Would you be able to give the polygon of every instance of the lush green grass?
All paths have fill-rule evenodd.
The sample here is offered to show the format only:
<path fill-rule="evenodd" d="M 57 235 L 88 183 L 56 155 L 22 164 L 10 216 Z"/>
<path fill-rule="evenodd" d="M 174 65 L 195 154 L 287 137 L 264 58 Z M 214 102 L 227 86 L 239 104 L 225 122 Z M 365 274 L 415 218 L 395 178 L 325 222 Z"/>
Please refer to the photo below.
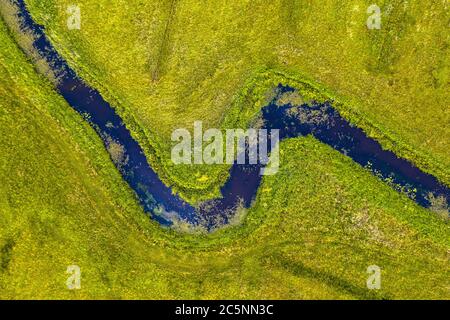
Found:
<path fill-rule="evenodd" d="M 170 134 L 176 128 L 184 127 L 192 130 L 194 120 L 203 120 L 205 127 L 231 127 L 248 122 L 252 113 L 239 113 L 232 110 L 250 109 L 265 91 L 249 92 L 246 99 L 240 100 L 243 90 L 252 82 L 259 84 L 262 76 L 274 80 L 270 74 L 260 75 L 262 69 L 282 73 L 284 79 L 311 80 L 327 88 L 330 94 L 346 105 L 336 105 L 368 132 L 383 141 L 383 145 L 410 159 L 448 184 L 450 180 L 449 125 L 448 90 L 449 78 L 448 13 L 443 2 L 424 0 L 406 4 L 402 1 L 377 1 L 383 12 L 381 30 L 368 30 L 366 26 L 367 8 L 372 1 L 250 1 L 137 1 L 79 0 L 82 16 L 82 30 L 68 30 L 66 8 L 72 0 L 27 0 L 34 17 L 46 27 L 53 42 L 75 69 L 117 107 L 138 140 L 152 159 L 152 164 L 167 183 L 173 184 L 186 198 L 195 200 L 217 194 L 217 188 L 226 178 L 226 167 L 206 166 L 172 166 L 170 159 Z"/>
<path fill-rule="evenodd" d="M 448 298 L 448 254 L 450 226 L 431 212 L 421 208 L 339 153 L 309 137 L 282 142 L 280 171 L 276 176 L 265 177 L 254 206 L 248 212 L 241 226 L 226 228 L 210 235 L 181 234 L 162 228 L 147 219 L 113 165 L 96 133 L 54 92 L 44 78 L 39 77 L 9 36 L 4 25 L 0 23 L 0 168 L 0 298 L 320 298 Z M 239 96 L 253 107 L 244 112 L 249 119 L 257 107 L 253 105 L 276 78 L 271 72 L 266 84 L 259 85 L 249 80 L 248 85 L 255 94 Z M 67 265 L 78 264 L 82 272 L 82 290 L 70 291 L 65 286 Z M 366 290 L 367 267 L 374 264 L 382 268 L 382 289 L 377 291 Z M 174 121 L 196 119 L 188 110 Z M 170 116 L 162 112 L 160 120 L 162 133 Z M 162 78 L 171 68 L 160 67 L 157 73 Z M 125 109 L 132 104 L 117 105 Z M 168 105 L 164 112 L 173 112 Z"/>

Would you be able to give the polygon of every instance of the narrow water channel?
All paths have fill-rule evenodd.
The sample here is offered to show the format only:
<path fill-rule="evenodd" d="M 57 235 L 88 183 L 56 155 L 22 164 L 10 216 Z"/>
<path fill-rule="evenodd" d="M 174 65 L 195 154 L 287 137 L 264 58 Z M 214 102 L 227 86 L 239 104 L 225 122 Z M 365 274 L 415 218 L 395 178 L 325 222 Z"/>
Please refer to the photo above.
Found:
<path fill-rule="evenodd" d="M 149 215 L 163 225 L 171 225 L 174 217 L 195 225 L 204 222 L 207 216 L 207 227 L 212 228 L 215 220 L 226 223 L 230 213 L 240 204 L 249 209 L 261 182 L 260 171 L 262 164 L 232 165 L 229 180 L 221 187 L 222 198 L 212 200 L 196 209 L 172 192 L 171 188 L 165 185 L 148 163 L 141 147 L 133 138 L 120 117 L 109 103 L 105 101 L 97 90 L 88 86 L 68 65 L 51 44 L 45 35 L 45 30 L 32 19 L 23 0 L 12 0 L 18 10 L 18 18 L 24 32 L 31 30 L 34 38 L 34 47 L 42 58 L 48 62 L 59 79 L 56 89 L 72 107 L 88 121 L 99 135 L 108 149 L 112 140 L 123 147 L 123 157 L 127 161 L 114 162 L 125 180 L 134 191 L 140 203 Z M 406 190 L 415 190 L 412 200 L 424 207 L 429 207 L 428 193 L 450 199 L 450 189 L 438 181 L 435 177 L 420 170 L 407 160 L 397 157 L 393 152 L 384 150 L 377 141 L 369 137 L 360 129 L 352 125 L 337 112 L 330 103 L 295 106 L 290 105 L 278 106 L 275 100 L 261 110 L 261 116 L 267 129 L 280 129 L 280 139 L 309 135 L 341 152 L 363 166 L 370 166 L 371 170 L 383 179 L 389 178 L 396 185 Z M 279 86 L 279 94 L 294 91 L 294 88 Z"/>

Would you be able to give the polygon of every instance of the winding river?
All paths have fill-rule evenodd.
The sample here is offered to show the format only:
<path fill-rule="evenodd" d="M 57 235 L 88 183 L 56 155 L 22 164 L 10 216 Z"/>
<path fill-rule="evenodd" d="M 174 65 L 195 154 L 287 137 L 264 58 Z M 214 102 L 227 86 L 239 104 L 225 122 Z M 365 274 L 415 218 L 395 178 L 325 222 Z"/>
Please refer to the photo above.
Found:
<path fill-rule="evenodd" d="M 227 222 L 231 212 L 235 211 L 238 205 L 250 208 L 261 182 L 260 170 L 263 165 L 241 165 L 235 164 L 231 166 L 229 179 L 221 188 L 222 198 L 212 200 L 196 208 L 171 192 L 171 188 L 165 185 L 148 163 L 141 147 L 133 138 L 120 117 L 112 106 L 104 100 L 98 91 L 85 83 L 56 51 L 46 36 L 44 27 L 37 24 L 30 15 L 23 0 L 9 0 L 17 9 L 17 14 L 22 30 L 33 36 L 33 45 L 41 58 L 46 60 L 59 80 L 56 86 L 57 91 L 71 106 L 87 120 L 102 139 L 107 149 L 113 141 L 121 145 L 127 161 L 115 162 L 124 179 L 134 191 L 141 205 L 148 214 L 162 225 L 171 225 L 176 218 L 194 225 L 200 224 L 212 229 L 217 221 Z M 337 112 L 330 103 L 295 106 L 290 105 L 278 106 L 275 100 L 261 110 L 261 116 L 267 129 L 280 129 L 280 139 L 311 135 L 349 157 L 362 166 L 370 166 L 371 170 L 383 179 L 389 178 L 398 186 L 406 190 L 415 190 L 412 200 L 424 207 L 430 206 L 427 194 L 441 195 L 450 201 L 450 190 L 433 176 L 423 172 L 408 161 L 397 157 L 393 152 L 384 150 L 377 141 L 369 137 L 360 129 L 352 125 Z M 280 93 L 293 92 L 293 88 L 281 86 L 277 89 Z"/>

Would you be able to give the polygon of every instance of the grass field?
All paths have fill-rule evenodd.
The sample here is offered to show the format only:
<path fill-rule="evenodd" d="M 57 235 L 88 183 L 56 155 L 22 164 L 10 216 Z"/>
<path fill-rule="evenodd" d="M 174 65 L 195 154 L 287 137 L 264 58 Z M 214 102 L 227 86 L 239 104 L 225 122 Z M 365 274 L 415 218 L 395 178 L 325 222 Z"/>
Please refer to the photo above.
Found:
<path fill-rule="evenodd" d="M 186 234 L 164 229 L 147 218 L 114 166 L 96 133 L 53 91 L 50 83 L 35 72 L 1 21 L 0 26 L 0 236 L 0 298 L 292 298 L 296 299 L 449 298 L 449 264 L 450 226 L 447 220 L 413 203 L 343 155 L 309 137 L 283 141 L 279 174 L 264 178 L 256 200 L 239 226 L 225 228 L 212 234 Z M 440 25 L 443 4 L 422 3 L 408 8 L 395 4 L 387 26 L 399 33 L 398 40 L 387 29 L 372 37 L 364 27 L 366 2 L 343 4 L 305 2 L 292 10 L 294 3 L 229 3 L 225 8 L 218 3 L 170 2 L 80 1 L 83 18 L 82 31 L 65 31 L 65 1 L 28 1 L 36 18 L 47 25 L 52 41 L 85 79 L 112 101 L 147 152 L 158 172 L 193 200 L 212 195 L 226 176 L 226 168 L 169 166 L 170 130 L 182 126 L 191 127 L 194 120 L 202 120 L 212 126 L 243 125 L 249 121 L 270 87 L 281 78 L 292 84 L 301 78 L 321 82 L 322 93 L 341 98 L 338 108 L 373 135 L 386 134 L 379 139 L 448 183 L 449 179 L 448 116 L 448 62 L 436 62 L 446 56 L 444 25 Z M 66 289 L 67 265 L 80 265 L 82 274 L 81 290 Z M 366 289 L 367 267 L 375 264 L 382 268 L 381 290 Z M 360 6 L 350 21 L 342 24 L 356 4 Z M 202 184 L 195 179 L 205 175 L 210 179 Z M 417 47 L 412 41 L 418 37 L 423 44 Z"/>
<path fill-rule="evenodd" d="M 246 86 L 264 69 L 285 74 L 286 78 L 307 79 L 320 84 L 346 105 L 346 112 L 371 124 L 362 125 L 370 134 L 375 125 L 383 134 L 375 134 L 385 145 L 450 184 L 450 140 L 444 138 L 450 135 L 449 87 L 448 2 L 425 0 L 406 3 L 402 1 L 385 1 L 376 3 L 383 9 L 381 30 L 368 30 L 366 26 L 368 1 L 226 1 L 135 1 L 79 0 L 74 2 L 81 7 L 81 30 L 68 30 L 66 23 L 68 17 L 66 10 L 73 0 L 26 0 L 34 17 L 45 26 L 54 44 L 81 76 L 100 91 L 117 108 L 149 155 L 153 152 L 156 159 L 152 164 L 167 183 L 173 184 L 190 200 L 209 197 L 226 178 L 226 167 L 205 166 L 185 167 L 172 165 L 170 159 L 170 133 L 177 128 L 192 128 L 194 120 L 202 120 L 205 127 L 232 127 L 249 121 L 250 114 L 231 111 L 251 108 L 256 94 L 240 102 L 239 97 Z"/>

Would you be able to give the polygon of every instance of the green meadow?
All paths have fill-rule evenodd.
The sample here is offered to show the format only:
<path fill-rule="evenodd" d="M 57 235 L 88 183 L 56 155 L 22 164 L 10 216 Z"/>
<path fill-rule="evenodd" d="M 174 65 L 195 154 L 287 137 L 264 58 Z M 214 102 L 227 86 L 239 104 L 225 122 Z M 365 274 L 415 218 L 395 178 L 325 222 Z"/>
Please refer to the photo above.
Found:
<path fill-rule="evenodd" d="M 19 48 L 17 35 L 0 19 L 0 298 L 63 299 L 90 298 L 145 299 L 426 299 L 449 299 L 450 222 L 432 210 L 424 209 L 340 153 L 308 136 L 281 142 L 279 174 L 264 177 L 252 209 L 239 211 L 239 221 L 212 233 L 192 233 L 163 228 L 144 214 L 131 189 L 125 184 L 95 131 L 55 92 L 49 79 L 39 74 Z M 381 30 L 368 30 L 365 25 L 367 1 L 305 1 L 135 1 L 77 0 L 82 14 L 81 30 L 68 30 L 66 7 L 75 1 L 26 0 L 35 19 L 44 26 L 53 44 L 83 78 L 115 106 L 161 178 L 191 202 L 214 197 L 227 176 L 227 166 L 173 166 L 170 161 L 171 131 L 183 127 L 191 129 L 194 121 L 202 120 L 205 126 L 228 128 L 249 126 L 260 108 L 273 96 L 273 89 L 279 82 L 297 87 L 304 101 L 334 99 L 341 113 L 383 144 L 450 186 L 449 97 L 448 11 L 445 2 L 418 1 L 404 5 L 402 1 L 379 3 L 384 11 Z M 67 290 L 67 266 L 76 264 L 81 268 L 82 277 L 80 290 Z M 382 278 L 380 290 L 367 290 L 368 266 L 380 266 Z"/>
<path fill-rule="evenodd" d="M 250 110 L 266 91 L 251 94 L 240 100 L 241 95 L 252 82 L 259 84 L 266 71 L 282 73 L 285 79 L 307 80 L 319 84 L 346 106 L 340 107 L 348 114 L 369 133 L 384 141 L 384 145 L 450 184 L 450 139 L 444 139 L 450 135 L 449 87 L 448 4 L 432 0 L 412 1 L 377 1 L 382 11 L 381 30 L 369 30 L 366 25 L 368 7 L 373 1 L 241 1 L 205 1 L 53 0 L 26 0 L 35 19 L 46 27 L 52 42 L 79 74 L 115 106 L 149 156 L 159 175 L 192 202 L 218 194 L 217 186 L 226 181 L 227 167 L 197 166 L 193 167 L 173 166 L 170 160 L 171 134 L 177 128 L 192 129 L 195 120 L 202 120 L 205 127 L 233 128 L 251 121 L 252 113 L 235 111 Z M 67 26 L 67 6 L 76 3 L 81 9 L 81 30 L 69 30 Z"/>

